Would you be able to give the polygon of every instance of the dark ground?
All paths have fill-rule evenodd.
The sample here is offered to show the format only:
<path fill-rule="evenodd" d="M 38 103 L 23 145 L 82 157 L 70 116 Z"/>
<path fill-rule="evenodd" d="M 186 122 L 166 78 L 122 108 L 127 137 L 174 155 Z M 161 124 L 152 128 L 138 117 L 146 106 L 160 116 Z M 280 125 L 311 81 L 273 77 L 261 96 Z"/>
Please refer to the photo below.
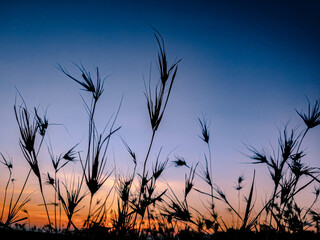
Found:
<path fill-rule="evenodd" d="M 208 236 L 203 236 L 196 233 L 193 234 L 189 232 L 187 233 L 182 232 L 174 239 L 179 240 L 205 239 L 220 240 L 320 240 L 320 234 L 312 232 L 307 231 L 295 234 L 283 233 L 282 234 L 273 232 L 261 232 L 257 233 L 251 232 L 230 231 L 228 232 L 224 232 L 218 233 L 214 235 Z M 6 229 L 0 229 L 0 240 L 30 240 L 87 240 L 108 240 L 137 239 L 137 237 L 129 235 L 125 237 L 121 237 L 112 235 L 106 232 L 92 233 L 94 232 L 81 232 L 75 233 L 57 234 L 53 234 L 42 232 L 35 232 L 22 230 Z M 154 238 L 141 238 L 150 240 Z M 167 239 L 160 237 L 156 239 Z"/>

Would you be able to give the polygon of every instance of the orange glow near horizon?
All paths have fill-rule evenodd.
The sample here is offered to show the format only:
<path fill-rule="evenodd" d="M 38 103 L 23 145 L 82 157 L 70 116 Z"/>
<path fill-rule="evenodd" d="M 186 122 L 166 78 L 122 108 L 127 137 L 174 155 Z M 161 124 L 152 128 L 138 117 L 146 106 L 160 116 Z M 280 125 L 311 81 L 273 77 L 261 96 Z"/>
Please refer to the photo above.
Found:
<path fill-rule="evenodd" d="M 48 224 L 48 221 L 39 191 L 36 191 L 26 187 L 22 199 L 31 193 L 31 202 L 27 203 L 22 209 L 28 212 L 20 211 L 18 215 L 19 218 L 28 217 L 28 219 L 20 223 L 25 223 L 27 227 L 31 227 L 35 226 L 40 228 Z M 240 222 L 235 214 L 227 210 L 228 206 L 224 203 L 215 200 L 216 210 L 218 213 L 220 219 L 221 216 L 225 224 L 229 227 L 237 227 Z M 188 203 L 198 211 L 204 215 L 207 211 L 204 204 L 208 203 L 210 199 L 201 195 L 194 190 L 188 198 Z M 82 209 L 72 217 L 73 222 L 78 228 L 82 227 L 88 213 L 89 199 L 89 194 L 80 204 L 77 208 Z M 54 208 L 52 204 L 54 198 L 53 191 L 50 190 L 50 186 L 46 186 L 46 191 L 45 191 L 51 222 L 54 226 L 55 221 L 54 214 Z M 114 178 L 110 178 L 104 185 L 94 198 L 93 203 L 95 203 L 98 199 L 103 201 L 104 197 L 113 185 Z M 110 209 L 107 214 L 108 216 L 107 225 L 110 224 L 112 209 L 116 209 L 116 200 L 117 196 L 113 192 L 109 197 L 106 204 Z M 62 208 L 61 210 L 61 221 L 60 218 L 60 211 L 58 206 L 57 208 L 56 219 L 58 227 L 66 228 L 67 222 L 67 218 Z M 180 181 L 178 182 L 172 182 L 171 188 L 177 195 L 178 198 L 183 199 L 182 190 L 184 187 L 184 181 Z M 237 210 L 238 198 L 236 191 L 231 195 L 226 191 L 227 196 L 229 201 Z M 257 213 L 262 206 L 262 203 L 257 198 L 255 202 L 255 207 L 253 211 L 253 215 Z M 309 200 L 304 197 L 306 196 L 301 196 L 297 198 L 297 202 L 312 202 L 311 196 Z M 158 191 L 159 193 L 168 186 L 163 182 L 159 182 Z M 4 220 L 7 212 L 9 202 L 8 198 L 12 195 L 9 190 L 7 194 L 8 196 L 6 204 L 6 209 L 4 213 Z M 242 200 L 240 215 L 244 215 L 245 202 Z M 190 208 L 190 210 L 195 217 L 198 213 L 191 208 Z M 14 199 L 15 200 L 20 191 L 15 190 Z M 1 195 L 3 196 L 5 190 L 1 188 Z M 244 190 L 244 194 L 247 195 L 248 190 Z M 2 200 L 1 198 L 0 209 L 2 209 Z"/>

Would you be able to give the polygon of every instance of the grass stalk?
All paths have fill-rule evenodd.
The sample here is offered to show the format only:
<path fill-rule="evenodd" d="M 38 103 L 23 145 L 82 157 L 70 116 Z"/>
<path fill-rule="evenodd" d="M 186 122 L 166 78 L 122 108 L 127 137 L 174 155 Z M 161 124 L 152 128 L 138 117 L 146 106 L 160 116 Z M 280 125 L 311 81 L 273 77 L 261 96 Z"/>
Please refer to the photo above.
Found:
<path fill-rule="evenodd" d="M 2 157 L 3 161 L 0 161 L 2 164 L 6 166 L 9 172 L 9 175 L 8 180 L 6 184 L 4 196 L 3 205 L 1 213 L 0 222 L 2 222 L 4 211 L 6 203 L 6 200 L 8 188 L 11 180 L 12 174 L 12 163 L 8 162 L 6 158 L 4 157 L 2 153 L 0 153 L 1 157 Z"/>

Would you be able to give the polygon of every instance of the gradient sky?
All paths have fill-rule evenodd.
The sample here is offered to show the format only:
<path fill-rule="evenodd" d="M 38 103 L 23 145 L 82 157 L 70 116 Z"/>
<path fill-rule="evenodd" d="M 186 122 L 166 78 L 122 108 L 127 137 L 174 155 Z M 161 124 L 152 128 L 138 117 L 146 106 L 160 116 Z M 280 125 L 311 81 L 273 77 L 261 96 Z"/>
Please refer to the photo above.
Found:
<path fill-rule="evenodd" d="M 231 189 L 239 174 L 244 174 L 247 179 L 251 179 L 253 168 L 257 169 L 261 192 L 268 194 L 268 188 L 264 183 L 268 173 L 264 167 L 242 164 L 250 160 L 242 153 L 248 153 L 244 144 L 251 144 L 258 148 L 276 143 L 279 129 L 288 122 L 290 127 L 303 126 L 295 111 L 307 107 L 306 97 L 313 101 L 320 96 L 320 1 L 227 1 L 148 1 L 27 1 L 0 1 L 0 102 L 1 117 L 0 134 L 0 151 L 13 157 L 16 179 L 29 168 L 18 148 L 18 130 L 14 117 L 13 106 L 17 87 L 30 108 L 48 109 L 49 122 L 64 124 L 52 127 L 49 133 L 55 152 L 59 154 L 79 142 L 78 150 L 84 150 L 87 130 L 87 118 L 79 93 L 87 100 L 88 95 L 55 68 L 60 64 L 65 67 L 75 76 L 80 75 L 73 63 L 82 64 L 92 73 L 97 66 L 103 76 L 108 76 L 105 85 L 105 92 L 97 112 L 98 126 L 101 130 L 111 114 L 115 112 L 122 96 L 124 100 L 117 123 L 122 126 L 120 133 L 136 153 L 141 162 L 144 157 L 151 134 L 143 90 L 143 76 L 147 79 L 151 63 L 154 77 L 157 73 L 156 62 L 157 47 L 150 24 L 160 31 L 164 38 L 169 59 L 182 58 L 167 110 L 159 130 L 151 156 L 154 157 L 163 145 L 163 159 L 172 149 L 171 160 L 176 155 L 182 156 L 191 164 L 203 160 L 203 154 L 206 149 L 198 136 L 200 129 L 196 118 L 205 116 L 209 119 L 215 179 L 222 187 Z M 307 136 L 304 147 L 308 152 L 305 161 L 319 167 L 320 143 L 319 129 L 315 129 Z M 124 174 L 130 171 L 130 160 L 119 138 L 115 136 L 110 153 L 109 164 L 113 165 L 113 150 L 115 160 Z M 184 181 L 184 170 L 169 169 L 165 179 L 173 181 Z M 40 165 L 44 173 L 51 170 L 44 146 L 43 159 Z M 5 181 L 2 175 L 1 184 Z"/>

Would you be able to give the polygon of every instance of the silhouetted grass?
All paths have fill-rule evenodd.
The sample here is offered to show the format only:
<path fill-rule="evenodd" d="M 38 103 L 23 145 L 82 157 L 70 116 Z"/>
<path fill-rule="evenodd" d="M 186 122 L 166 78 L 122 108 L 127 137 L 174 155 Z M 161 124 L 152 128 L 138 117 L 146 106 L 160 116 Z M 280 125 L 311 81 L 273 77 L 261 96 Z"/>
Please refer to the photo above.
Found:
<path fill-rule="evenodd" d="M 108 174 L 105 173 L 105 169 L 107 161 L 106 154 L 111 136 L 121 128 L 119 127 L 114 129 L 114 125 L 118 115 L 121 104 L 120 105 L 117 113 L 110 127 L 109 133 L 105 134 L 106 127 L 102 133 L 98 133 L 95 124 L 95 114 L 96 106 L 100 98 L 104 91 L 104 79 L 101 79 L 99 69 L 96 67 L 96 83 L 93 82 L 91 75 L 83 66 L 77 66 L 81 73 L 82 80 L 79 80 L 69 74 L 65 68 L 59 66 L 59 69 L 67 76 L 82 86 L 84 91 L 91 93 L 92 98 L 89 104 L 85 102 L 86 109 L 89 116 L 89 121 L 87 153 L 84 163 L 80 156 L 81 165 L 83 170 L 83 177 L 90 193 L 90 201 L 88 215 L 85 225 L 89 226 L 92 224 L 91 219 L 92 212 L 91 212 L 93 197 L 110 176 L 112 171 Z M 79 189 L 82 185 L 82 181 L 79 186 Z M 109 120 L 107 124 L 108 126 Z"/>
<path fill-rule="evenodd" d="M 75 153 L 74 149 L 77 145 L 74 146 L 65 153 L 60 154 L 59 156 L 55 156 L 53 152 L 53 151 L 51 143 L 48 147 L 48 151 L 50 158 L 54 171 L 54 179 L 50 177 L 49 172 L 48 175 L 48 184 L 52 185 L 54 187 L 57 182 L 57 176 L 58 172 L 66 166 L 69 162 L 73 162 L 76 161 Z M 56 233 L 58 231 L 57 220 L 57 206 L 59 206 L 60 208 L 60 222 L 61 220 L 61 207 L 60 202 L 58 204 L 57 200 L 59 192 L 55 189 L 54 202 L 54 224 Z M 62 223 L 59 223 L 59 229 L 61 224 Z M 58 189 L 60 189 L 59 186 Z"/>
<path fill-rule="evenodd" d="M 12 163 L 8 161 L 7 160 L 3 155 L 4 154 L 0 153 L 3 161 L 0 161 L 8 170 L 9 171 L 9 175 L 7 183 L 5 189 L 3 204 L 1 213 L 0 222 L 2 222 L 4 211 L 6 203 L 7 193 L 9 185 L 12 179 L 11 180 L 12 174 Z"/>
<path fill-rule="evenodd" d="M 35 117 L 32 119 L 29 112 L 28 113 L 27 106 L 23 100 L 23 104 L 18 107 L 15 103 L 14 107 L 14 111 L 20 134 L 19 144 L 23 154 L 26 160 L 29 164 L 32 171 L 38 179 L 39 186 L 41 194 L 44 204 L 48 220 L 48 225 L 51 226 L 51 223 L 46 201 L 43 191 L 43 187 L 38 161 L 38 155 L 42 145 L 48 125 L 46 117 L 42 120 L 37 113 L 35 108 Z M 41 136 L 41 140 L 39 144 L 37 150 L 35 146 L 36 142 L 37 132 Z"/>
<path fill-rule="evenodd" d="M 104 92 L 104 81 L 97 67 L 94 76 L 82 66 L 76 65 L 80 75 L 79 79 L 75 77 L 59 64 L 58 69 L 65 75 L 80 86 L 87 96 L 81 97 L 88 116 L 86 151 L 77 150 L 79 144 L 75 144 L 65 152 L 56 156 L 49 138 L 48 151 L 54 175 L 46 174 L 46 181 L 53 189 L 54 223 L 51 222 L 43 186 L 42 174 L 39 164 L 39 153 L 50 125 L 46 112 L 42 117 L 35 107 L 33 113 L 29 112 L 23 99 L 21 105 L 14 104 L 14 112 L 20 135 L 19 144 L 22 153 L 30 168 L 17 198 L 15 200 L 12 164 L 2 153 L 0 162 L 8 171 L 9 175 L 5 185 L 0 220 L 0 236 L 10 236 L 10 240 L 28 236 L 33 239 L 184 239 L 319 239 L 320 213 L 315 207 L 320 195 L 319 187 L 314 187 L 313 200 L 309 206 L 299 206 L 296 200 L 297 193 L 305 192 L 312 183 L 320 183 L 319 177 L 320 173 L 319 168 L 306 165 L 304 160 L 307 153 L 302 148 L 303 141 L 309 132 L 320 124 L 320 116 L 319 99 L 312 107 L 309 98 L 307 112 L 295 110 L 305 125 L 304 129 L 285 127 L 279 131 L 279 138 L 269 151 L 265 148 L 259 149 L 251 145 L 247 146 L 252 165 L 264 165 L 273 184 L 272 194 L 266 197 L 264 205 L 259 208 L 254 204 L 257 197 L 254 190 L 257 186 L 255 169 L 247 191 L 244 187 L 245 176 L 240 175 L 234 188 L 237 193 L 237 203 L 231 200 L 229 191 L 224 190 L 216 183 L 214 172 L 219 170 L 214 163 L 211 148 L 212 138 L 208 118 L 198 118 L 201 142 L 206 146 L 204 156 L 196 163 L 188 163 L 185 158 L 176 154 L 172 161 L 170 154 L 163 158 L 161 148 L 152 160 L 153 144 L 166 110 L 181 60 L 175 60 L 169 65 L 163 37 L 154 29 L 158 50 L 157 61 L 159 72 L 155 85 L 151 81 L 151 73 L 144 90 L 149 121 L 151 128 L 151 137 L 146 147 L 146 154 L 141 160 L 122 136 L 122 142 L 132 161 L 130 173 L 126 175 L 119 174 L 114 167 L 110 167 L 107 163 L 110 140 L 120 129 L 116 124 L 122 101 L 120 103 L 116 113 L 107 120 L 102 131 L 98 129 L 95 123 L 97 106 L 101 101 L 101 97 Z M 31 172 L 37 177 L 41 196 L 44 204 L 48 222 L 42 229 L 34 228 L 30 229 L 30 213 L 24 208 L 30 200 L 30 194 L 21 200 Z M 178 194 L 164 177 L 164 173 L 170 166 L 185 173 L 184 185 L 182 195 Z M 77 163 L 77 159 L 80 164 L 82 175 L 77 177 L 73 174 L 70 179 L 61 180 L 59 171 L 71 162 Z M 88 213 L 81 226 L 74 224 L 76 216 L 83 208 L 80 204 L 86 201 L 89 202 Z M 218 201 L 226 206 L 233 220 L 228 222 L 224 213 L 218 213 L 216 206 Z M 190 195 L 195 193 L 200 196 L 201 207 L 190 204 Z M 114 182 L 107 192 L 102 192 L 102 187 L 108 179 Z M 67 219 L 66 227 L 62 229 L 62 208 Z M 166 187 L 160 190 L 160 182 L 166 182 Z M 96 197 L 98 192 L 104 193 L 102 199 Z M 25 226 L 25 220 L 29 220 L 29 232 Z M 57 214 L 58 205 L 60 210 L 59 224 Z M 245 204 L 240 204 L 243 197 Z M 313 228 L 316 232 L 307 231 Z M 111 179 L 112 172 L 116 176 Z"/>
<path fill-rule="evenodd" d="M 280 133 L 280 136 L 278 140 L 278 150 L 272 149 L 272 153 L 268 153 L 265 149 L 259 150 L 250 146 L 248 149 L 252 152 L 251 159 L 254 160 L 252 164 L 263 164 L 267 166 L 272 180 L 274 184 L 274 189 L 271 198 L 264 208 L 267 217 L 269 215 L 269 220 L 263 223 L 263 226 L 271 229 L 275 229 L 278 231 L 294 231 L 292 232 L 302 231 L 309 223 L 306 217 L 310 211 L 310 207 L 302 214 L 303 209 L 298 206 L 295 200 L 295 196 L 315 181 L 319 182 L 318 176 L 319 172 L 319 168 L 311 167 L 305 165 L 302 160 L 306 156 L 305 152 L 300 150 L 301 145 L 308 131 L 319 124 L 319 103 L 317 99 L 311 111 L 310 103 L 308 99 L 308 113 L 297 112 L 306 125 L 306 129 L 297 134 L 295 129 L 288 131 L 287 125 Z M 302 178 L 306 178 L 309 179 L 307 183 L 303 183 L 299 188 L 298 186 Z"/>

